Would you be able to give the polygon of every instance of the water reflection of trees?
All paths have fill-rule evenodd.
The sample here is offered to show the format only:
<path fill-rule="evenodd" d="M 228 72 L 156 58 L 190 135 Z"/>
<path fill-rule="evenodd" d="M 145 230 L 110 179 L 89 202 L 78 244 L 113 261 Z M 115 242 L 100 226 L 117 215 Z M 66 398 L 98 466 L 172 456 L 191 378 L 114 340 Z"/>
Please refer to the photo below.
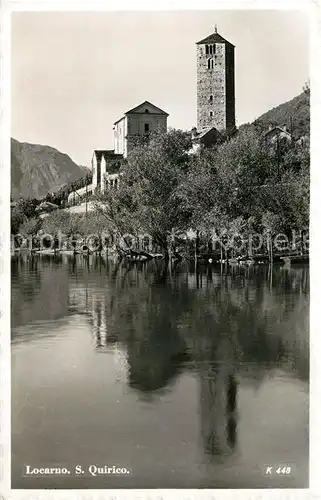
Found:
<path fill-rule="evenodd" d="M 147 394 L 167 386 L 184 370 L 195 372 L 199 382 L 199 399 L 201 434 L 204 448 L 211 455 L 225 455 L 235 448 L 237 440 L 237 389 L 239 379 L 244 377 L 254 384 L 261 383 L 268 371 L 278 367 L 304 380 L 308 380 L 308 269 L 274 269 L 272 273 L 268 268 L 216 270 L 210 268 L 192 272 L 183 267 L 169 270 L 160 263 L 142 264 L 137 265 L 129 263 L 121 264 L 107 261 L 70 259 L 63 269 L 68 269 L 69 304 L 72 296 L 74 309 L 91 314 L 95 349 L 102 351 L 107 346 L 116 343 L 123 345 L 127 358 L 128 374 L 127 379 L 130 386 L 141 393 Z M 56 280 L 56 273 L 52 273 L 52 280 Z M 56 293 L 57 288 L 52 287 L 52 292 Z"/>
<path fill-rule="evenodd" d="M 11 294 L 12 298 L 11 303 L 11 323 L 13 327 L 40 320 L 54 320 L 65 317 L 68 313 L 68 278 L 60 262 L 55 259 L 49 258 L 40 261 L 38 257 L 26 253 L 26 254 L 17 255 L 11 259 Z M 12 333 L 13 337 L 15 333 L 13 329 Z"/>
<path fill-rule="evenodd" d="M 213 455 L 224 455 L 235 449 L 237 438 L 237 394 L 238 378 L 244 376 L 255 385 L 262 382 L 269 370 L 279 367 L 307 381 L 308 376 L 308 345 L 307 324 L 298 327 L 298 319 L 307 318 L 308 296 L 308 271 L 303 269 L 276 270 L 271 277 L 267 269 L 252 271 L 247 269 L 223 273 L 217 272 L 189 273 L 177 271 L 170 273 L 161 266 L 150 268 L 126 264 L 108 282 L 109 290 L 105 295 L 106 322 L 113 331 L 115 339 L 121 339 L 126 347 L 128 364 L 128 381 L 131 387 L 143 392 L 151 392 L 166 386 L 183 370 L 194 370 L 197 374 L 200 386 L 200 411 L 201 433 L 205 450 Z"/>
<path fill-rule="evenodd" d="M 38 260 L 28 256 L 27 254 L 23 255 L 15 255 L 11 260 L 11 269 L 12 283 L 14 287 L 14 292 L 23 294 L 26 301 L 32 300 L 35 294 L 37 294 L 39 290 L 39 286 L 41 279 L 41 274 L 39 268 L 39 264 Z"/>
<path fill-rule="evenodd" d="M 308 379 L 308 351 L 307 324 L 302 330 L 297 328 L 299 317 L 307 317 L 308 293 L 307 269 L 276 270 L 271 278 L 266 268 L 259 271 L 239 270 L 239 272 L 188 275 L 183 273 L 170 274 L 159 268 L 153 273 L 143 270 L 137 274 L 137 268 L 128 269 L 116 286 L 118 300 L 110 312 L 118 331 L 118 336 L 124 338 L 124 332 L 129 332 L 126 341 L 129 369 L 129 384 L 142 391 L 152 391 L 165 386 L 184 369 L 196 371 L 199 378 L 201 431 L 204 447 L 211 454 L 226 454 L 236 446 L 237 412 L 237 378 L 243 375 L 254 378 L 254 382 L 262 380 L 268 371 L 277 367 L 288 370 L 304 380 Z"/>
<path fill-rule="evenodd" d="M 187 357 L 185 340 L 180 331 L 178 318 L 189 305 L 190 296 L 187 284 L 182 284 L 176 281 L 167 286 L 167 275 L 162 268 L 155 268 L 153 274 L 143 268 L 138 271 L 136 266 L 127 265 L 123 268 L 114 284 L 114 292 L 117 296 L 117 301 L 108 300 L 109 309 L 107 315 L 117 338 L 121 338 L 126 345 L 129 368 L 129 382 L 130 386 L 144 392 L 153 391 L 167 385 L 177 374 L 183 361 Z"/>

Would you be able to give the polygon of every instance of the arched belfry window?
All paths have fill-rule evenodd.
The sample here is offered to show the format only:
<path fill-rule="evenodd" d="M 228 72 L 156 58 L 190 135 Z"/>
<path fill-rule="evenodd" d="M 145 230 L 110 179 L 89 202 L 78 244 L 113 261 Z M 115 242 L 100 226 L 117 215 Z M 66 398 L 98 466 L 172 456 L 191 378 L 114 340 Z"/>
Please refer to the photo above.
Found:
<path fill-rule="evenodd" d="M 215 54 L 215 44 L 213 45 L 206 45 L 205 47 L 205 51 L 206 55 L 213 54 Z"/>

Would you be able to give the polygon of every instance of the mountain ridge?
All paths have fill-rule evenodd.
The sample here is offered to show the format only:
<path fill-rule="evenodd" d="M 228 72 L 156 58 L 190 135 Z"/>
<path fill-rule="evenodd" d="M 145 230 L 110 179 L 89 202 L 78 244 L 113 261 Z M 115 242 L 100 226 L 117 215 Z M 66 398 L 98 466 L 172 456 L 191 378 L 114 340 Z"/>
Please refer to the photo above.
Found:
<path fill-rule="evenodd" d="M 258 117 L 257 119 L 253 121 L 252 125 L 258 125 L 263 128 L 272 125 L 287 126 L 288 129 L 296 139 L 304 135 L 309 135 L 310 131 L 310 98 L 309 93 L 305 91 L 291 99 L 272 108 Z"/>

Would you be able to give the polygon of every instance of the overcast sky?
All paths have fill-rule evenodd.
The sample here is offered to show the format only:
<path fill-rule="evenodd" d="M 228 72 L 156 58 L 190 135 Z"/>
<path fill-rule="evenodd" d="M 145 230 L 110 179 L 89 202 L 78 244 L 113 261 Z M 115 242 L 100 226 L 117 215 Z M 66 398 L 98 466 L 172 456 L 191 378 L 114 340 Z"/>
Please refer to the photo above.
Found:
<path fill-rule="evenodd" d="M 304 83 L 309 77 L 309 29 L 307 13 L 296 11 L 189 11 L 161 12 L 52 12 L 17 12 L 12 15 L 12 136 L 21 141 L 49 145 L 69 155 L 76 163 L 89 165 L 94 148 L 113 149 L 113 123 L 127 111 L 147 99 L 169 113 L 168 126 L 190 130 L 196 123 L 196 42 L 212 33 L 216 24 L 221 35 L 235 45 L 236 71 L 236 115 L 237 125 L 253 120 L 266 111 L 300 93 Z"/>

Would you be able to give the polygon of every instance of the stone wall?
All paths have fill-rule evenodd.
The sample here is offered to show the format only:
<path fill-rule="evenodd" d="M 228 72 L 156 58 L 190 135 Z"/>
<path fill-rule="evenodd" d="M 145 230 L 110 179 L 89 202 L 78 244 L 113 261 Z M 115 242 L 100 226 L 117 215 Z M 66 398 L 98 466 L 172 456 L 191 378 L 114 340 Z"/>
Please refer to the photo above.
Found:
<path fill-rule="evenodd" d="M 233 130 L 235 127 L 235 69 L 234 52 L 234 48 L 231 44 L 226 44 L 226 130 Z"/>
<path fill-rule="evenodd" d="M 127 119 L 128 121 L 128 134 L 126 140 L 126 157 L 135 146 L 137 137 L 146 135 L 157 131 L 162 132 L 167 132 L 167 116 L 150 112 L 146 113 L 139 113 L 131 115 L 128 115 Z"/>

